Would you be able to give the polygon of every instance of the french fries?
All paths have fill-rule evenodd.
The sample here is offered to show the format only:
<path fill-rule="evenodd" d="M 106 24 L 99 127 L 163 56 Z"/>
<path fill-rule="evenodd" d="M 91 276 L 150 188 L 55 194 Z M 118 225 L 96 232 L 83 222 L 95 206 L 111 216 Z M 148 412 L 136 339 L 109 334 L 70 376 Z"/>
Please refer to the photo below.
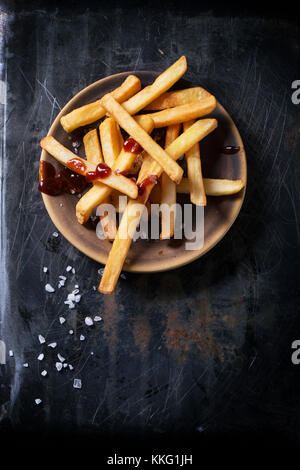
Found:
<path fill-rule="evenodd" d="M 194 101 L 198 101 L 209 97 L 211 94 L 202 87 L 194 87 L 192 88 L 167 92 L 163 94 L 153 101 L 147 106 L 143 109 L 149 111 L 147 110 L 156 111 L 161 110 L 187 104 Z"/>
<path fill-rule="evenodd" d="M 221 196 L 232 195 L 237 193 L 241 191 L 245 185 L 242 180 L 239 179 L 235 180 L 221 179 L 203 178 L 204 189 L 207 196 Z M 190 194 L 190 183 L 188 178 L 183 178 L 181 182 L 176 187 L 178 193 Z"/>
<path fill-rule="evenodd" d="M 106 113 L 105 109 L 101 105 L 101 99 L 76 109 L 64 116 L 60 120 L 61 124 L 65 131 L 69 133 L 76 129 L 76 128 L 90 124 L 104 117 Z M 122 102 L 127 100 L 141 89 L 141 85 L 140 81 L 137 77 L 133 75 L 129 75 L 122 84 L 122 85 L 111 92 L 114 97 L 118 102 Z"/>
<path fill-rule="evenodd" d="M 170 179 L 164 171 L 161 176 L 161 198 L 160 205 L 166 205 L 169 209 L 168 213 L 164 210 L 162 211 L 161 224 L 161 230 L 160 239 L 162 240 L 167 239 L 172 237 L 174 233 L 174 228 L 176 212 L 175 213 L 176 197 L 176 184 L 172 181 Z M 178 137 L 180 130 L 180 124 L 175 124 L 168 127 L 166 131 L 165 142 L 165 149 Z"/>
<path fill-rule="evenodd" d="M 102 99 L 102 105 L 114 118 L 124 130 L 134 138 L 149 155 L 159 163 L 168 175 L 174 182 L 179 183 L 183 174 L 183 170 L 149 135 L 130 115 L 113 97 L 111 94 L 107 94 Z"/>
<path fill-rule="evenodd" d="M 212 95 L 208 97 L 199 101 L 194 101 L 190 103 L 163 110 L 149 115 L 153 119 L 155 127 L 157 128 L 169 126 L 174 124 L 181 123 L 197 118 L 204 116 L 212 112 L 216 105 L 216 98 Z"/>
<path fill-rule="evenodd" d="M 143 109 L 146 106 L 174 85 L 181 77 L 185 72 L 187 68 L 187 64 L 185 56 L 183 56 L 179 59 L 161 74 L 157 77 L 155 81 L 151 85 L 144 88 L 136 94 L 122 104 L 122 105 L 127 112 L 132 115 Z"/>
<path fill-rule="evenodd" d="M 146 186 L 144 194 L 138 197 L 136 201 L 130 200 L 127 206 L 120 223 L 117 235 L 113 243 L 112 248 L 109 254 L 102 278 L 98 290 L 104 294 L 112 293 L 116 284 L 129 249 L 137 226 L 140 220 L 141 214 L 141 210 L 137 211 L 137 204 L 145 204 L 155 183 Z M 214 130 L 217 126 L 217 121 L 213 119 L 200 120 L 195 123 L 172 142 L 166 149 L 169 155 L 175 160 L 179 158 L 197 142 Z M 163 170 L 156 161 L 148 169 L 149 173 L 147 176 L 155 175 L 158 179 Z M 146 177 L 145 172 L 143 172 L 143 180 Z M 142 183 L 139 178 L 137 183 Z"/>
<path fill-rule="evenodd" d="M 206 204 L 206 197 L 203 183 L 202 174 L 201 162 L 200 157 L 200 148 L 199 143 L 197 143 L 187 151 L 186 154 L 187 169 L 190 189 L 190 201 L 196 205 L 203 206 L 207 205 Z M 190 121 L 183 124 L 184 130 L 187 130 L 195 121 Z"/>
<path fill-rule="evenodd" d="M 99 125 L 99 131 L 103 156 L 105 162 L 108 166 L 112 168 L 115 160 L 119 154 L 122 148 L 123 144 L 123 139 L 120 130 L 119 126 L 113 118 L 107 118 Z"/>
<path fill-rule="evenodd" d="M 96 129 L 92 129 L 83 137 L 83 141 L 87 160 L 92 163 L 97 165 L 99 163 L 103 162 L 103 158 L 100 144 L 97 131 Z"/>
<path fill-rule="evenodd" d="M 90 190 L 86 192 L 78 202 L 76 206 L 76 215 L 78 222 L 82 224 L 86 223 L 90 216 L 93 209 L 103 202 L 111 193 L 111 189 L 99 182 L 95 184 Z M 136 158 L 136 154 L 131 152 L 126 152 L 123 148 L 113 165 L 112 169 L 117 172 L 125 172 L 130 170 Z M 153 120 L 147 116 L 136 117 L 137 122 L 141 125 L 146 132 L 151 133 L 154 126 Z"/>
<path fill-rule="evenodd" d="M 88 172 L 96 170 L 97 165 L 91 163 L 79 157 L 61 144 L 51 136 L 44 137 L 40 143 L 41 147 L 54 157 L 57 161 L 78 173 L 84 175 Z M 104 184 L 114 189 L 116 189 L 134 199 L 137 197 L 138 189 L 135 183 L 131 180 L 112 171 L 111 174 L 100 181 Z M 75 169 L 73 163 L 71 167 L 72 160 L 79 164 L 79 168 Z M 99 182 L 100 180 L 94 180 Z"/>
<path fill-rule="evenodd" d="M 182 56 L 155 79 L 152 84 L 141 89 L 140 79 L 133 75 L 129 75 L 120 86 L 96 101 L 76 109 L 61 118 L 61 125 L 67 133 L 79 127 L 91 124 L 101 119 L 99 130 L 95 128 L 86 133 L 83 139 L 86 160 L 82 159 L 57 141 L 54 137 L 48 136 L 41 140 L 40 146 L 62 164 L 84 176 L 93 184 L 79 200 L 76 206 L 76 216 L 79 223 L 84 224 L 90 217 L 94 208 L 99 216 L 106 239 L 113 241 L 98 291 L 107 295 L 113 292 L 132 242 L 136 237 L 138 225 L 142 220 L 146 221 L 150 214 L 154 212 L 154 206 L 150 204 L 160 204 L 161 228 L 157 235 L 163 240 L 171 238 L 175 232 L 176 203 L 177 193 L 189 194 L 191 202 L 199 207 L 207 204 L 206 196 L 225 196 L 238 193 L 246 184 L 241 180 L 202 178 L 202 173 L 199 142 L 216 129 L 218 124 L 216 119 L 207 117 L 216 107 L 216 100 L 214 96 L 201 87 L 197 87 L 174 91 L 169 89 L 182 77 L 187 68 L 186 58 Z M 183 167 L 176 161 L 185 154 L 188 179 L 183 176 Z M 150 135 L 154 128 L 166 128 L 164 145 L 159 145 L 164 135 L 164 131 L 156 130 L 153 137 Z M 124 143 L 120 127 L 129 135 Z M 116 212 L 123 214 L 117 227 Z"/>

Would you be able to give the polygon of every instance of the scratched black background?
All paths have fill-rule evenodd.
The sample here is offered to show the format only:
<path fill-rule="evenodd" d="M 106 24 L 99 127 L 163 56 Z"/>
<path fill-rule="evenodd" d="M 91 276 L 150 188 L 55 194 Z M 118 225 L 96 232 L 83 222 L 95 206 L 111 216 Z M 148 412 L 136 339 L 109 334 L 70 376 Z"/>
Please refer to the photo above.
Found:
<path fill-rule="evenodd" d="M 55 449 L 63 442 L 69 453 L 76 444 L 83 448 L 102 449 L 98 458 L 100 469 L 110 449 L 133 449 L 130 455 L 139 455 L 143 448 L 173 447 L 180 451 L 186 449 L 197 455 L 216 448 L 223 452 L 235 443 L 277 448 L 298 443 L 300 436 L 300 368 L 291 363 L 291 342 L 300 337 L 299 300 L 299 145 L 300 107 L 291 103 L 291 82 L 299 78 L 299 30 L 296 14 L 286 11 L 238 8 L 227 5 L 192 6 L 191 2 L 38 2 L 2 2 L 1 24 L 6 47 L 1 51 L 2 77 L 7 86 L 7 106 L 0 105 L 3 119 L 1 228 L 2 232 L 1 311 L 0 337 L 14 353 L 0 369 L 1 435 L 27 447 L 33 442 Z M 39 143 L 59 110 L 77 91 L 108 74 L 131 70 L 163 70 L 184 53 L 189 65 L 186 78 L 209 89 L 232 115 L 244 141 L 248 164 L 248 184 L 245 202 L 237 222 L 216 248 L 193 264 L 171 272 L 149 275 L 128 274 L 112 296 L 102 296 L 91 289 L 99 280 L 97 264 L 80 253 L 61 236 L 53 238 L 54 227 L 45 210 L 37 186 Z M 77 272 L 68 278 L 65 288 L 54 294 L 47 294 L 43 287 L 47 281 L 54 284 L 68 264 L 74 266 Z M 83 295 L 77 308 L 68 313 L 62 301 L 77 282 Z M 59 373 L 54 368 L 56 352 L 61 352 L 74 366 L 74 371 Z M 104 320 L 91 330 L 83 324 L 87 314 L 100 314 Z M 53 352 L 38 343 L 37 336 L 41 333 L 59 344 Z M 72 386 L 73 377 L 82 378 L 83 390 L 75 390 Z M 41 351 L 47 352 L 43 365 L 35 359 Z M 62 314 L 67 317 L 66 324 L 60 325 L 57 318 Z M 34 397 L 41 397 L 44 403 L 39 407 L 34 404 Z M 48 369 L 48 378 L 40 377 L 41 368 Z M 85 342 L 78 341 L 81 332 L 87 337 Z M 42 271 L 43 266 L 50 268 L 47 277 Z M 28 370 L 21 367 L 24 362 L 30 363 Z M 71 327 L 75 335 L 67 334 Z"/>

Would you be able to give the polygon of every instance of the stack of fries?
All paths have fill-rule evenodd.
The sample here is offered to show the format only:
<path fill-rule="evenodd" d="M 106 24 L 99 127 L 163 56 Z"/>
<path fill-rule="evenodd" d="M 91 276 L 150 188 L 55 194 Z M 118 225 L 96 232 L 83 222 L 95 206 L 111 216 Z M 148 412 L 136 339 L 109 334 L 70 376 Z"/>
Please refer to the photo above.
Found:
<path fill-rule="evenodd" d="M 41 147 L 64 165 L 86 176 L 87 181 L 92 181 L 92 186 L 80 199 L 76 207 L 76 215 L 79 223 L 83 224 L 87 222 L 95 208 L 108 201 L 114 204 L 117 210 L 123 210 L 123 215 L 118 228 L 107 216 L 101 218 L 102 227 L 107 238 L 113 242 L 99 288 L 102 293 L 112 293 L 117 282 L 143 211 L 136 211 L 136 202 L 143 207 L 148 206 L 150 200 L 171 206 L 176 204 L 176 192 L 189 193 L 191 202 L 196 205 L 206 206 L 206 195 L 217 196 L 238 193 L 244 185 L 241 180 L 204 179 L 202 175 L 199 142 L 217 127 L 217 120 L 211 118 L 199 119 L 213 111 L 216 105 L 215 97 L 202 88 L 198 87 L 176 91 L 167 91 L 180 79 L 187 69 L 187 59 L 183 56 L 156 78 L 152 84 L 142 89 L 140 81 L 135 75 L 128 76 L 121 86 L 96 101 L 74 110 L 61 118 L 61 124 L 67 133 L 102 119 L 98 133 L 97 128 L 86 133 L 83 140 L 87 160 L 82 159 L 62 145 L 50 135 L 41 140 Z M 174 235 L 174 216 L 165 220 L 162 215 L 160 239 L 168 239 Z M 151 134 L 156 128 L 165 128 L 164 149 Z M 187 169 L 187 178 L 183 178 L 183 169 L 176 161 L 185 154 Z M 119 208 L 119 195 L 126 195 L 129 199 L 125 208 Z M 124 131 L 129 135 L 124 143 L 123 137 Z"/>

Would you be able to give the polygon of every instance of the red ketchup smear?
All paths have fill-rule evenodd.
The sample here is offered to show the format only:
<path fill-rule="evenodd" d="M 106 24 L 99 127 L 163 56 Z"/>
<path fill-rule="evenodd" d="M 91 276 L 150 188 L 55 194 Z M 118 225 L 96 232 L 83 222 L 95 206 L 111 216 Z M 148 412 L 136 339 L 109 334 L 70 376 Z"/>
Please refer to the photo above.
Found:
<path fill-rule="evenodd" d="M 111 174 L 111 170 L 109 166 L 108 166 L 104 163 L 99 163 L 97 166 L 95 171 L 90 171 L 86 172 L 85 177 L 87 182 L 90 182 L 96 179 L 102 179 L 106 178 Z"/>
<path fill-rule="evenodd" d="M 157 184 L 158 180 L 158 179 L 157 175 L 151 175 L 146 178 L 139 184 L 138 185 L 138 195 L 141 196 L 143 195 L 148 185 L 152 185 Z"/>
<path fill-rule="evenodd" d="M 85 189 L 87 185 L 86 181 L 84 177 L 73 172 L 66 168 L 61 170 L 57 175 L 55 168 L 51 163 L 44 161 L 40 161 L 39 178 L 39 182 L 38 189 L 42 192 L 49 195 L 58 195 L 64 192 L 72 194 L 81 193 Z"/>
<path fill-rule="evenodd" d="M 86 167 L 85 163 L 81 160 L 76 158 L 74 158 L 70 160 L 66 163 L 67 167 L 82 175 L 84 175 L 86 171 Z"/>
<path fill-rule="evenodd" d="M 140 154 L 143 150 L 143 149 L 138 142 L 134 139 L 130 137 L 131 138 L 126 139 L 123 145 L 123 147 L 126 152 L 130 152 L 136 154 Z"/>
<path fill-rule="evenodd" d="M 225 154 L 230 155 L 234 154 L 240 151 L 240 147 L 238 146 L 226 146 L 221 149 L 221 153 Z"/>

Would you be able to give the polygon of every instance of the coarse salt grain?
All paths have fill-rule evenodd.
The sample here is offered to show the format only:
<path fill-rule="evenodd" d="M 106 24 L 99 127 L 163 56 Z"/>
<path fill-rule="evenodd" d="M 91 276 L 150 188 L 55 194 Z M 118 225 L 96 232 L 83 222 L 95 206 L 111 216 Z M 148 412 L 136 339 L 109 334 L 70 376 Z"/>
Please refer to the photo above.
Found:
<path fill-rule="evenodd" d="M 72 335 L 73 335 L 74 331 L 71 329 L 70 331 L 69 329 L 69 334 Z"/>
<path fill-rule="evenodd" d="M 60 362 L 64 362 L 65 360 L 65 358 L 58 353 L 57 356 L 60 361 Z"/>
<path fill-rule="evenodd" d="M 14 356 L 14 354 L 12 350 L 9 350 L 9 356 L 12 357 Z"/>
<path fill-rule="evenodd" d="M 126 280 L 126 278 L 125 274 L 121 274 L 120 276 L 121 278 Z"/>
<path fill-rule="evenodd" d="M 60 324 L 61 324 L 65 323 L 66 319 L 64 317 L 60 316 L 59 319 Z"/>
<path fill-rule="evenodd" d="M 55 366 L 58 371 L 60 371 L 61 370 L 63 366 L 61 362 L 56 362 Z"/>
<path fill-rule="evenodd" d="M 66 363 L 64 363 L 63 366 L 65 368 L 69 365 Z"/>
<path fill-rule="evenodd" d="M 40 344 L 46 343 L 45 342 L 45 338 L 41 335 L 38 336 L 38 337 Z"/>
<path fill-rule="evenodd" d="M 56 238 L 57 237 L 60 235 L 56 232 L 53 232 L 52 236 Z"/>
<path fill-rule="evenodd" d="M 43 268 L 43 272 L 45 273 L 49 270 L 48 269 L 45 265 Z"/>
<path fill-rule="evenodd" d="M 95 322 L 101 321 L 102 319 L 103 318 L 99 316 L 95 316 L 94 319 Z"/>
<path fill-rule="evenodd" d="M 60 279 L 65 281 L 67 279 L 66 276 L 60 275 L 59 278 Z"/>
<path fill-rule="evenodd" d="M 39 355 L 37 358 L 40 362 L 41 361 L 44 359 L 44 354 L 42 353 L 40 354 Z"/>
<path fill-rule="evenodd" d="M 25 363 L 24 362 L 23 367 L 28 368 L 29 366 L 29 364 L 28 363 Z"/>
<path fill-rule="evenodd" d="M 93 321 L 91 317 L 86 317 L 85 319 L 85 323 L 87 326 L 91 326 L 93 325 Z"/>
<path fill-rule="evenodd" d="M 70 370 L 73 370 L 74 368 L 70 363 L 68 366 Z"/>
<path fill-rule="evenodd" d="M 75 268 L 72 268 L 72 273 L 75 274 Z"/>
<path fill-rule="evenodd" d="M 57 344 L 56 342 L 51 342 L 53 343 L 49 343 L 48 346 L 49 347 L 54 348 L 52 349 L 56 348 Z"/>
<path fill-rule="evenodd" d="M 98 274 L 102 276 L 104 272 L 104 268 L 100 268 L 98 271 Z"/>
<path fill-rule="evenodd" d="M 42 376 L 46 376 L 47 375 L 47 371 L 45 370 L 44 369 L 41 373 Z"/>
<path fill-rule="evenodd" d="M 45 290 L 50 293 L 56 292 L 55 291 L 55 290 L 48 282 L 45 286 Z"/>
<path fill-rule="evenodd" d="M 73 383 L 73 387 L 79 389 L 83 388 L 82 387 L 82 381 L 79 379 L 74 379 Z"/>
<path fill-rule="evenodd" d="M 72 270 L 72 267 L 71 266 L 67 266 L 66 271 L 68 272 Z"/>
<path fill-rule="evenodd" d="M 84 335 L 80 335 L 80 341 L 84 341 L 85 340 L 85 336 Z"/>
<path fill-rule="evenodd" d="M 42 403 L 42 400 L 38 398 L 36 398 L 35 401 L 36 404 L 38 405 Z"/>

